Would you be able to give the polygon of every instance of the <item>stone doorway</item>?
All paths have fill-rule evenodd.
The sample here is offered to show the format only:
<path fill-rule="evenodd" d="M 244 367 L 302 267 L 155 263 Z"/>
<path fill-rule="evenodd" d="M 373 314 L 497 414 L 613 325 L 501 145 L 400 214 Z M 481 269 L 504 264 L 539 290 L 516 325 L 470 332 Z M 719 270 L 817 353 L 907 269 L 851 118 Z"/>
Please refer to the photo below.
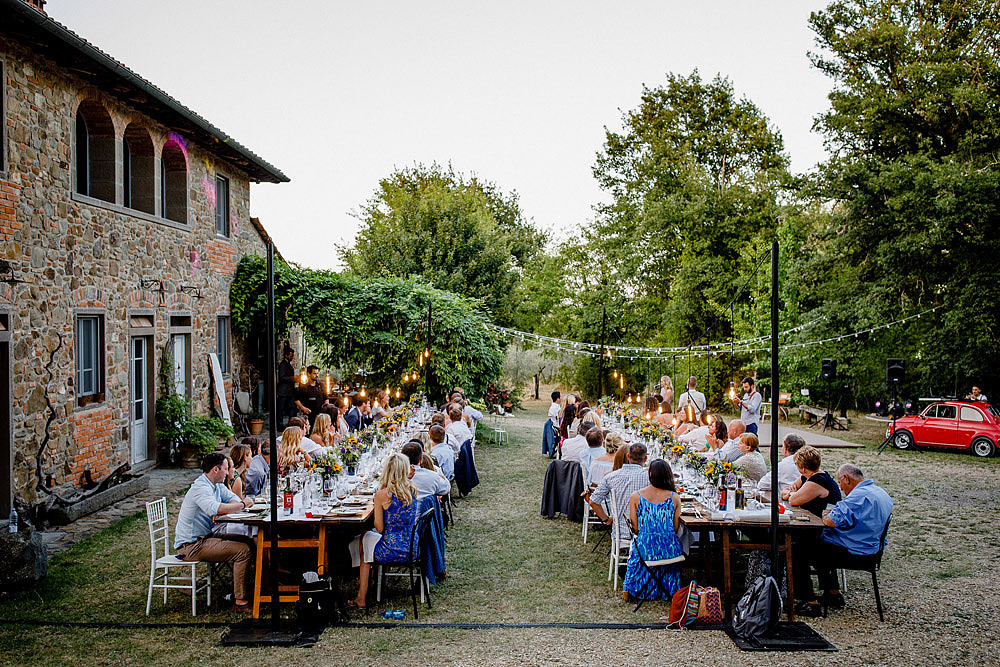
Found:
<path fill-rule="evenodd" d="M 0 311 L 0 518 L 6 518 L 10 512 L 13 500 L 13 479 L 12 386 L 11 319 L 9 312 Z"/>
<path fill-rule="evenodd" d="M 130 339 L 130 412 L 131 462 L 134 466 L 155 456 L 155 445 L 152 432 L 154 395 L 152 352 L 152 336 L 137 336 Z"/>

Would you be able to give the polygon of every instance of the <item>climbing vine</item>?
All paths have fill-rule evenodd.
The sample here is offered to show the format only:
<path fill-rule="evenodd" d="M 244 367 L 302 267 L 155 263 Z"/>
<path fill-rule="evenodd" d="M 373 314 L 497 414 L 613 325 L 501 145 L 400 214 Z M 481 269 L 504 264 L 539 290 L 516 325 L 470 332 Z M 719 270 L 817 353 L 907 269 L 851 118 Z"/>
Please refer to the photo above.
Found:
<path fill-rule="evenodd" d="M 329 271 L 309 269 L 275 262 L 275 317 L 278 336 L 283 337 L 292 323 L 300 326 L 311 349 L 328 367 L 362 367 L 368 372 L 368 386 L 399 386 L 401 375 L 420 371 L 420 380 L 405 387 L 409 390 L 428 390 L 431 397 L 440 397 L 449 388 L 460 385 L 472 396 L 482 396 L 488 384 L 501 376 L 505 343 L 484 327 L 488 320 L 475 301 L 414 281 L 393 278 L 366 280 Z M 247 256 L 238 265 L 229 300 L 233 331 L 245 339 L 266 329 L 266 264 L 260 257 Z M 432 301 L 433 309 L 430 355 L 431 387 L 425 387 L 423 369 L 418 366 L 418 355 L 425 349 L 427 338 L 427 310 Z"/>

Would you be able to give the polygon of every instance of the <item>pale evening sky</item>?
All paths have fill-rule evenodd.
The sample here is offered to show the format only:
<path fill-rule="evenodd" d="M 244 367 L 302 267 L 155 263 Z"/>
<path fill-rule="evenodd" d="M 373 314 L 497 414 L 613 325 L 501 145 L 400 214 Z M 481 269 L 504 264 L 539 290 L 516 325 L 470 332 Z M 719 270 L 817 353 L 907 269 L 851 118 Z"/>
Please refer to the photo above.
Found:
<path fill-rule="evenodd" d="M 827 3 L 808 0 L 598 2 L 591 0 L 559 2 L 394 1 L 376 2 L 229 0 L 48 0 L 47 13 L 189 107 L 290 176 L 291 184 L 251 186 L 251 212 L 259 217 L 286 258 L 317 268 L 337 268 L 335 244 L 351 241 L 359 224 L 350 214 L 373 195 L 379 180 L 399 167 L 436 161 L 494 182 L 504 191 L 517 190 L 525 214 L 557 237 L 593 217 L 592 206 L 603 199 L 590 170 L 604 139 L 604 126 L 618 130 L 622 111 L 637 106 L 643 85 L 660 85 L 667 71 L 687 75 L 697 67 L 706 81 L 718 73 L 729 77 L 738 93 L 754 101 L 782 133 L 794 171 L 808 171 L 825 156 L 821 137 L 810 130 L 814 117 L 826 108 L 831 82 L 808 63 L 807 51 L 816 49 L 807 16 Z"/>

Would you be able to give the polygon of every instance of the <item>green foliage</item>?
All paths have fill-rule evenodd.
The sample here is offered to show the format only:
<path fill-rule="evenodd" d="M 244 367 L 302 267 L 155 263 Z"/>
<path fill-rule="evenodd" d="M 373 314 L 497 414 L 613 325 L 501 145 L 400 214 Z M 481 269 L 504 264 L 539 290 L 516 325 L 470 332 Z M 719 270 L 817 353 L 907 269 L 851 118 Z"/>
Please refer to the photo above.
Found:
<path fill-rule="evenodd" d="M 478 300 L 495 321 L 509 324 L 516 308 L 511 294 L 519 280 L 520 271 L 542 248 L 545 238 L 522 214 L 516 193 L 504 194 L 493 184 L 473 177 L 467 178 L 436 165 L 418 166 L 397 171 L 381 181 L 375 194 L 362 208 L 358 216 L 361 228 L 352 246 L 341 248 L 341 257 L 352 274 L 367 279 L 394 277 L 415 279 Z"/>
<path fill-rule="evenodd" d="M 432 331 L 430 346 L 430 396 L 435 398 L 459 384 L 472 396 L 482 395 L 489 383 L 500 377 L 505 343 L 486 328 L 488 320 L 469 299 L 411 280 L 392 278 L 361 279 L 352 275 L 275 264 L 275 303 L 277 332 L 283 335 L 291 322 L 300 325 L 311 348 L 330 366 L 363 367 L 368 373 L 369 386 L 397 385 L 402 374 L 419 370 L 418 355 L 427 347 L 427 307 L 433 302 Z M 237 268 L 230 296 L 233 330 L 242 337 L 265 328 L 266 298 L 266 265 L 260 257 L 244 257 Z M 426 389 L 423 371 L 416 387 L 409 386 L 409 390 Z"/>

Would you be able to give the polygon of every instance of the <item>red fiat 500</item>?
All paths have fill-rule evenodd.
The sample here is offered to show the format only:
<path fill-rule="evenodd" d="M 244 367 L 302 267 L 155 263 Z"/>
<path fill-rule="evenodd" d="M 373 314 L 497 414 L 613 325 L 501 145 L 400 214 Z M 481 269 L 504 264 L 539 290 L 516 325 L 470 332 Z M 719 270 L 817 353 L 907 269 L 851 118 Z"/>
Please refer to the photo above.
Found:
<path fill-rule="evenodd" d="M 991 405 L 980 402 L 954 401 L 933 402 L 920 415 L 903 417 L 896 420 L 894 432 L 892 424 L 887 430 L 887 436 L 892 435 L 892 444 L 899 449 L 909 449 L 916 445 L 962 449 L 971 449 L 976 456 L 987 457 L 994 454 L 1000 441 L 1000 411 Z"/>

